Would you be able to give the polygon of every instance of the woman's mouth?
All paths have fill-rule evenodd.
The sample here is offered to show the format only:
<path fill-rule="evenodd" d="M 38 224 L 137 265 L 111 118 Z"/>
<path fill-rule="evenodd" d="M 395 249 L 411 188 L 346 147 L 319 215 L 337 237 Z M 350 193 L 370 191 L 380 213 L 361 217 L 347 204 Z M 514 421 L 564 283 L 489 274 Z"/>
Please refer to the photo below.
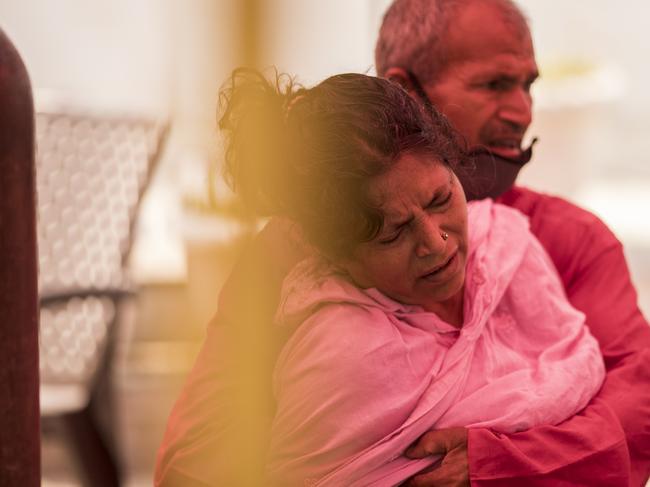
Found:
<path fill-rule="evenodd" d="M 442 264 L 430 270 L 424 274 L 420 276 L 421 279 L 430 280 L 435 280 L 441 275 L 448 269 L 452 268 L 458 260 L 458 250 L 455 250 Z"/>

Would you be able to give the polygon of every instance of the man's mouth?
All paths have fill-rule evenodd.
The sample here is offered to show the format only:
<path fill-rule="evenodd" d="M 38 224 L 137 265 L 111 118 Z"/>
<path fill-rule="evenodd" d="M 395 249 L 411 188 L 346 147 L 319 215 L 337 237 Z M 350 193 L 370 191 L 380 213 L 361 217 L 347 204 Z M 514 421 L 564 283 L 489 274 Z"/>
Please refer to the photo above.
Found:
<path fill-rule="evenodd" d="M 521 140 L 517 138 L 518 139 L 499 139 L 490 141 L 486 144 L 486 148 L 493 154 L 501 157 L 514 159 L 520 156 L 522 152 L 521 145 Z"/>

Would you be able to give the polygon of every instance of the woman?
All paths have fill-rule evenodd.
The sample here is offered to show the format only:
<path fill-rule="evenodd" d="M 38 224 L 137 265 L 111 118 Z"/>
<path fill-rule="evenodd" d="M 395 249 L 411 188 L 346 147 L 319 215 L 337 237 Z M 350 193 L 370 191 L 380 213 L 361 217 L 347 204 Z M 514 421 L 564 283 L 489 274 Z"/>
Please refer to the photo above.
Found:
<path fill-rule="evenodd" d="M 541 424 L 557 424 L 578 412 L 600 388 L 605 372 L 596 341 L 588 334 L 582 314 L 570 307 L 547 255 L 529 232 L 524 216 L 486 200 L 468 205 L 454 171 L 466 170 L 467 158 L 457 136 L 441 114 L 423 108 L 397 86 L 386 80 L 355 74 L 333 76 L 312 89 L 295 89 L 290 81 L 270 83 L 253 71 L 237 70 L 222 93 L 223 114 L 219 125 L 228 135 L 226 158 L 229 181 L 248 203 L 263 214 L 283 216 L 293 221 L 311 247 L 311 255 L 296 266 L 285 280 L 276 322 L 293 333 L 280 355 L 273 376 L 277 404 L 267 470 L 269 482 L 278 485 L 396 485 L 436 461 L 435 457 L 412 462 L 401 453 L 431 427 L 489 427 L 510 433 Z"/>

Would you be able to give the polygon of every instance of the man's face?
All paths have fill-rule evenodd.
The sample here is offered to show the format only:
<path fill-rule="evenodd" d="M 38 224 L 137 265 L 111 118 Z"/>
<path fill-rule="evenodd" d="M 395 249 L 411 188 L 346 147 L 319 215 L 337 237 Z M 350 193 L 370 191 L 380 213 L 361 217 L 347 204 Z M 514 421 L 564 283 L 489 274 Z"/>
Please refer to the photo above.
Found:
<path fill-rule="evenodd" d="M 477 2 L 463 9 L 448 35 L 449 62 L 441 74 L 424 88 L 431 102 L 448 117 L 457 130 L 465 137 L 470 146 L 484 146 L 497 155 L 509 158 L 520 156 L 522 139 L 531 121 L 532 100 L 530 89 L 538 74 L 531 37 L 527 29 L 523 32 L 505 23 L 500 14 L 494 7 Z"/>

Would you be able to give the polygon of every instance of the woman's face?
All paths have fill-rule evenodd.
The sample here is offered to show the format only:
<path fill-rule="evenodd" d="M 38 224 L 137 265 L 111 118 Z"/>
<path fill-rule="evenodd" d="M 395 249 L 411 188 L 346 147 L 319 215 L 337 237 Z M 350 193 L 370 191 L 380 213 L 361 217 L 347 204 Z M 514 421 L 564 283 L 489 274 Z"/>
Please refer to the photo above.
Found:
<path fill-rule="evenodd" d="M 416 154 L 403 154 L 388 171 L 371 179 L 368 188 L 368 196 L 371 203 L 384 213 L 384 224 L 377 237 L 371 241 L 358 244 L 351 257 L 341 263 L 358 285 L 364 288 L 374 287 L 390 297 L 405 304 L 416 304 L 434 312 L 444 301 L 456 296 L 463 288 L 467 250 L 467 211 L 464 193 L 455 175 L 449 168 L 428 155 Z"/>

